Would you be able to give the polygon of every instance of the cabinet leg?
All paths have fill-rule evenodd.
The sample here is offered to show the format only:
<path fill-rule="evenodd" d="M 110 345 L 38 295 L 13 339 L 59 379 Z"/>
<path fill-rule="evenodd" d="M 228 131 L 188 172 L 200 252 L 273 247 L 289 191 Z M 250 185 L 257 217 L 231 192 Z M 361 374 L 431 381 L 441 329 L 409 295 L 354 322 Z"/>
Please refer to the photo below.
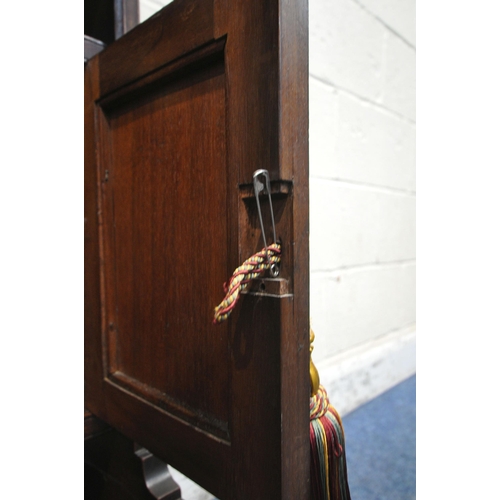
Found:
<path fill-rule="evenodd" d="M 138 445 L 114 429 L 110 428 L 100 434 L 89 437 L 85 440 L 85 500 L 181 500 L 181 492 L 170 473 L 167 465 L 144 448 Z"/>
<path fill-rule="evenodd" d="M 135 444 L 135 455 L 142 461 L 143 473 L 146 485 L 148 489 L 156 500 L 181 500 L 181 492 L 179 487 L 171 475 L 167 465 L 155 456 L 145 448 Z"/>

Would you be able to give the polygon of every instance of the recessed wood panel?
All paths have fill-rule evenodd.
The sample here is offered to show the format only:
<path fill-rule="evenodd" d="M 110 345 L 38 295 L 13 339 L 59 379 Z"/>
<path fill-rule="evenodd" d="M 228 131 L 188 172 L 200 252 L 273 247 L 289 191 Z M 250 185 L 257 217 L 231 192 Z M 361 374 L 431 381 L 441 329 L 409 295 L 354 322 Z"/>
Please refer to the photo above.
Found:
<path fill-rule="evenodd" d="M 223 61 L 219 61 L 198 71 L 162 85 L 156 83 L 154 91 L 136 92 L 131 100 L 103 112 L 102 126 L 106 136 L 105 169 L 101 169 L 104 254 L 104 281 L 108 293 L 105 311 L 108 349 L 107 372 L 110 379 L 175 415 L 228 439 L 229 379 L 227 328 L 212 325 L 213 308 L 221 298 L 221 286 L 227 277 L 227 211 L 226 124 L 225 111 L 226 97 Z"/>

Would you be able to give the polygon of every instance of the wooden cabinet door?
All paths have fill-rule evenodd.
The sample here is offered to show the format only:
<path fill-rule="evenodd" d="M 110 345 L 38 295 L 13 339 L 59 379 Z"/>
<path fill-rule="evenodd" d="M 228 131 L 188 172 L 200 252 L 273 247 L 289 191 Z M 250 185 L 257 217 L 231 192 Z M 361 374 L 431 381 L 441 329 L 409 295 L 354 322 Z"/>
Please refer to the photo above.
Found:
<path fill-rule="evenodd" d="M 177 0 L 93 57 L 85 67 L 85 405 L 90 411 L 222 499 L 305 499 L 309 497 L 309 339 L 308 216 L 307 3 L 301 0 Z M 238 265 L 264 246 L 252 188 L 252 174 L 257 169 L 269 170 L 276 230 L 283 249 L 280 276 L 260 279 L 242 296 L 229 320 L 216 326 L 212 321 L 214 308 L 224 296 L 223 285 Z M 268 242 L 271 234 L 269 207 L 262 196 L 262 207 Z"/>

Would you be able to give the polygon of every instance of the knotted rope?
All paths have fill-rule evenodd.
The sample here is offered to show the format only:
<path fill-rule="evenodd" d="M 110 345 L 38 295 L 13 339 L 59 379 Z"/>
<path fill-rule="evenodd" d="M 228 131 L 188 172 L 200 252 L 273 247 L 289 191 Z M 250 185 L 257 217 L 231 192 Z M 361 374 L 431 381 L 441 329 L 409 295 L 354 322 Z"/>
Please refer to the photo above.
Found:
<path fill-rule="evenodd" d="M 223 300 L 215 309 L 213 324 L 221 323 L 228 318 L 235 306 L 239 298 L 241 292 L 247 288 L 249 283 L 254 279 L 262 275 L 273 264 L 279 264 L 281 256 L 281 246 L 277 243 L 273 243 L 259 252 L 253 255 L 234 271 L 232 276 L 228 284 L 224 283 L 224 290 L 226 294 Z"/>

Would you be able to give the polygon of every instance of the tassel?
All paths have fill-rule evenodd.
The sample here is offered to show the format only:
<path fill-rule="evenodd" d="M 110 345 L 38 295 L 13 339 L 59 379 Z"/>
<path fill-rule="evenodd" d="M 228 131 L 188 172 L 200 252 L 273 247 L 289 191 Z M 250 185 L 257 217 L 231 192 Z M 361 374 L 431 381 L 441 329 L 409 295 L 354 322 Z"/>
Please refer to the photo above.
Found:
<path fill-rule="evenodd" d="M 310 371 L 312 394 L 310 400 L 310 447 L 311 459 L 310 466 L 311 488 L 311 500 L 350 500 L 350 493 L 348 484 L 345 448 L 344 431 L 341 419 L 338 413 L 329 401 L 325 388 L 319 384 L 319 376 L 311 359 L 310 366 Z M 314 334 L 311 329 L 311 352 Z"/>

